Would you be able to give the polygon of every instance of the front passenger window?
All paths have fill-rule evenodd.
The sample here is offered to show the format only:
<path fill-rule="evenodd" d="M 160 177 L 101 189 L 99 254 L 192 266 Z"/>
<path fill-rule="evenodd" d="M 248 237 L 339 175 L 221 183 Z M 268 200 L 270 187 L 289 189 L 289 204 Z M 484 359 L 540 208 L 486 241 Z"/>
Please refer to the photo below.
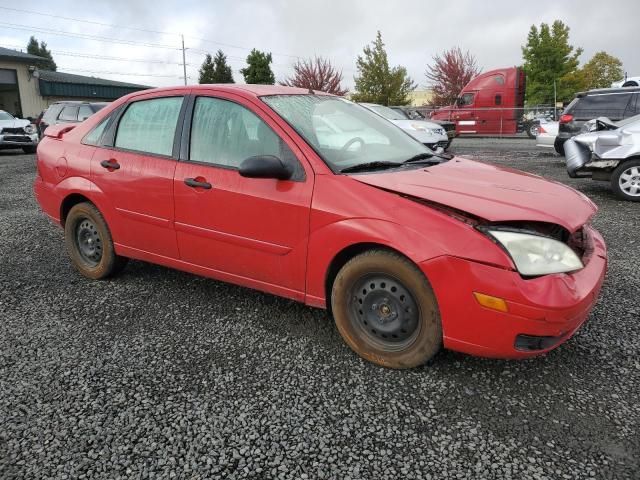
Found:
<path fill-rule="evenodd" d="M 196 101 L 192 121 L 189 160 L 227 167 L 238 168 L 243 161 L 249 157 L 259 155 L 274 155 L 286 162 L 297 162 L 293 153 L 274 131 L 262 120 L 247 108 L 230 101 L 207 97 L 198 97 Z"/>

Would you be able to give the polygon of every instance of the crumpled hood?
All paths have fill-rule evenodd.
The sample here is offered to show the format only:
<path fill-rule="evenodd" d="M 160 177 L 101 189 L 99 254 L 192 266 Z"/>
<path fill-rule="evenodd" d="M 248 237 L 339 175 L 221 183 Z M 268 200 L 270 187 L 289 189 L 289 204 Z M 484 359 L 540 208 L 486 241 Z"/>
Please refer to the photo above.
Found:
<path fill-rule="evenodd" d="M 552 223 L 561 225 L 572 233 L 583 225 L 597 212 L 597 206 L 585 196 L 575 190 L 557 182 L 546 180 L 538 176 L 515 170 L 486 164 L 458 157 L 438 165 L 423 168 L 398 171 L 390 171 L 353 175 L 353 179 L 372 186 L 444 205 L 465 212 L 492 222 L 517 221 L 535 221 Z"/>
<path fill-rule="evenodd" d="M 0 129 L 5 128 L 23 128 L 31 123 L 28 120 L 15 118 L 11 120 L 0 120 Z"/>

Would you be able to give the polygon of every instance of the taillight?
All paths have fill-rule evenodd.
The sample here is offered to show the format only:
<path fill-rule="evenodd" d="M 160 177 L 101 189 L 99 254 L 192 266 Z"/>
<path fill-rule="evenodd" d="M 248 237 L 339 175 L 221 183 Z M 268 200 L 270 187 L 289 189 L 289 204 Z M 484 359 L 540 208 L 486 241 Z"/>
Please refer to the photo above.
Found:
<path fill-rule="evenodd" d="M 570 114 L 562 114 L 559 119 L 559 123 L 563 124 L 568 123 L 572 121 L 574 117 Z"/>
<path fill-rule="evenodd" d="M 544 129 L 542 125 L 540 125 L 538 129 L 538 134 L 545 133 L 547 133 L 545 129 Z"/>

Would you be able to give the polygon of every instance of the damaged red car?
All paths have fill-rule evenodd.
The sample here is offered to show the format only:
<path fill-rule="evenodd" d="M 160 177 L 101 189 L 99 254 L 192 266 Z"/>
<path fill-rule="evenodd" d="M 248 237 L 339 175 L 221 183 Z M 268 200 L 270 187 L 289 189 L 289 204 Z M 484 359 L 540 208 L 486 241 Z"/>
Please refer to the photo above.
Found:
<path fill-rule="evenodd" d="M 35 193 L 43 211 L 64 229 L 66 247 L 75 269 L 92 280 L 117 274 L 131 258 L 146 261 L 268 292 L 329 310 L 345 342 L 361 357 L 385 367 L 406 368 L 426 363 L 441 347 L 486 357 L 521 358 L 548 352 L 569 338 L 584 323 L 598 297 L 607 266 L 606 244 L 590 222 L 597 208 L 588 198 L 568 187 L 529 174 L 434 152 L 385 119 L 343 98 L 295 88 L 255 85 L 204 85 L 142 91 L 119 99 L 81 124 L 52 126 L 39 144 Z"/>

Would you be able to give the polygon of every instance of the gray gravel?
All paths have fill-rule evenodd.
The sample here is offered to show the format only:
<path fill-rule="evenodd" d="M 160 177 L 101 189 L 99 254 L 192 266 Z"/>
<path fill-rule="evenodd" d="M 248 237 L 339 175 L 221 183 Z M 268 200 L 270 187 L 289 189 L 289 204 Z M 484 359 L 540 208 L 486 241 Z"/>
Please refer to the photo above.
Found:
<path fill-rule="evenodd" d="M 571 341 L 545 357 L 524 361 L 495 361 L 442 351 L 429 366 L 411 371 L 390 371 L 363 362 L 345 346 L 325 312 L 261 293 L 134 261 L 118 279 L 96 283 L 80 277 L 68 264 L 61 232 L 41 215 L 30 191 L 35 170 L 33 156 L 0 151 L 0 479 L 93 478 L 252 478 L 419 479 L 423 478 L 568 479 L 636 479 L 640 477 L 640 355 L 640 268 L 640 205 L 616 201 L 605 184 L 567 179 L 559 158 L 525 140 L 455 140 L 454 151 L 547 176 L 579 188 L 601 207 L 595 222 L 610 246 L 610 269 L 601 299 L 587 324 Z"/>

